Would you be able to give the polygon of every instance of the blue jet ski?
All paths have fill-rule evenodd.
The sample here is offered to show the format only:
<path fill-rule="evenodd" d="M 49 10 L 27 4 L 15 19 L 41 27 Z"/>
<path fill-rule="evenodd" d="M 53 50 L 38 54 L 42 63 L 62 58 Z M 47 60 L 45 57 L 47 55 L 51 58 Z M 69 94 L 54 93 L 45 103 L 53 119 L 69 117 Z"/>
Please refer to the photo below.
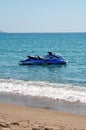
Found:
<path fill-rule="evenodd" d="M 48 52 L 48 55 L 44 56 L 45 57 L 33 56 L 27 56 L 29 57 L 25 60 L 20 61 L 20 63 L 18 64 L 23 65 L 44 65 L 55 64 L 53 65 L 58 64 L 66 64 L 67 63 L 64 58 L 60 55 L 56 55 L 51 52 Z"/>

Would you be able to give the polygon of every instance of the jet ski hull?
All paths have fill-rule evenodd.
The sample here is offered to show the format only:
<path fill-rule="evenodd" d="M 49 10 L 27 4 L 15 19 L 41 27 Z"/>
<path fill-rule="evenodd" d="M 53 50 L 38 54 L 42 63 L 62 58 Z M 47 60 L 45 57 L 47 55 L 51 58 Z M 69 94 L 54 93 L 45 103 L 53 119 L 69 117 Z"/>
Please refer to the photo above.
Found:
<path fill-rule="evenodd" d="M 55 59 L 57 60 L 42 60 L 44 59 L 38 60 L 30 60 L 32 59 L 29 60 L 25 61 L 27 60 L 22 61 L 21 60 L 19 64 L 22 65 L 46 65 L 55 64 L 53 65 L 58 64 L 66 64 L 67 62 L 66 61 L 62 59 L 57 59 L 59 60 Z"/>

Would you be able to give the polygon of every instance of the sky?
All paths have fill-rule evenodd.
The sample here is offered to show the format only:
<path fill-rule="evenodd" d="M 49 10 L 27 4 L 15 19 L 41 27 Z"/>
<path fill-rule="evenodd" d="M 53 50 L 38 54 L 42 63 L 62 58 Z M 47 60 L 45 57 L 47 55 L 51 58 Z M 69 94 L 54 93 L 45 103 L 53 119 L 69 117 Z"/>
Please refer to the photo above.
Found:
<path fill-rule="evenodd" d="M 0 0 L 0 31 L 11 32 L 86 32 L 86 0 Z"/>

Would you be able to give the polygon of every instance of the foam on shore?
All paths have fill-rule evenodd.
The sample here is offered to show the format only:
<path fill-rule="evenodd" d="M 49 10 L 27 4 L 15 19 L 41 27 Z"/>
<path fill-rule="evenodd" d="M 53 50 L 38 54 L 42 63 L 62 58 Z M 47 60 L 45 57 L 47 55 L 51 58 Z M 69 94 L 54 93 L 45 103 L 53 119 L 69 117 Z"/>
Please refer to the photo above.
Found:
<path fill-rule="evenodd" d="M 73 102 L 79 101 L 80 102 L 86 103 L 86 88 L 84 87 L 75 86 L 71 84 L 64 84 L 52 83 L 46 82 L 30 81 L 17 80 L 13 79 L 0 79 L 0 92 L 3 93 L 10 93 L 22 95 L 27 96 L 31 96 L 35 97 L 33 96 L 42 97 L 51 98 L 55 100 L 63 100 Z"/>

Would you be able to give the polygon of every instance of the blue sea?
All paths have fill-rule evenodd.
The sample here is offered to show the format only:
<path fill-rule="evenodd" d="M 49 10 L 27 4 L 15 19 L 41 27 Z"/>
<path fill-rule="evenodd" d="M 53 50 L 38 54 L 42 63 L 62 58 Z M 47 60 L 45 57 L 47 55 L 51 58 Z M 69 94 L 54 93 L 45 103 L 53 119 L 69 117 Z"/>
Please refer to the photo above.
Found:
<path fill-rule="evenodd" d="M 0 36 L 0 93 L 6 93 L 17 94 L 26 96 L 39 97 L 43 97 L 56 100 L 63 100 L 73 102 L 77 102 L 86 103 L 86 33 L 1 33 Z M 22 60 L 26 59 L 28 55 L 33 55 L 33 56 L 37 55 L 42 56 L 46 55 L 48 51 L 51 51 L 57 54 L 60 54 L 69 62 L 65 65 L 31 65 L 25 66 L 19 65 L 19 61 Z"/>

